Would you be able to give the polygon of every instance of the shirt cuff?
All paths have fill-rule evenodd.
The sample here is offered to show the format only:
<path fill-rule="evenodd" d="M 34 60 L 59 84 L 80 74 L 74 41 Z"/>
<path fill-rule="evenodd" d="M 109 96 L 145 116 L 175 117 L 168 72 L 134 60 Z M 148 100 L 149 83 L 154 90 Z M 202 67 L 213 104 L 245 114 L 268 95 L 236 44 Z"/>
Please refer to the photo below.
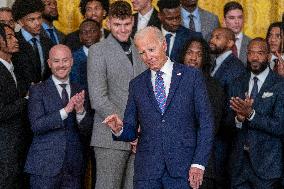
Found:
<path fill-rule="evenodd" d="M 194 167 L 200 169 L 204 171 L 205 169 L 205 167 L 201 165 L 197 164 L 191 164 L 191 167 Z"/>
<path fill-rule="evenodd" d="M 121 132 L 115 133 L 112 131 L 114 130 L 111 130 L 112 134 L 117 137 L 120 137 L 123 131 L 123 126 L 121 130 L 119 131 Z"/>
<path fill-rule="evenodd" d="M 242 127 L 242 122 L 241 122 L 237 119 L 237 115 L 235 118 L 235 123 L 237 128 L 241 129 Z"/>
<path fill-rule="evenodd" d="M 63 107 L 60 111 L 60 115 L 62 120 L 65 120 L 68 116 L 68 115 L 64 108 Z"/>
<path fill-rule="evenodd" d="M 86 114 L 86 113 L 85 109 L 82 113 L 76 113 L 76 118 L 78 123 L 80 123 L 84 118 Z"/>

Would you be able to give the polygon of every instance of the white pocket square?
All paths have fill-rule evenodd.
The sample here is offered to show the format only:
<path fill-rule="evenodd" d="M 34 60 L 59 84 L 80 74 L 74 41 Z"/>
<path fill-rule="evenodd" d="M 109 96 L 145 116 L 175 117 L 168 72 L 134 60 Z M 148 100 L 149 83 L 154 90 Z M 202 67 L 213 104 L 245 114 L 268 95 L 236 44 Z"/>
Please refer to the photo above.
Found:
<path fill-rule="evenodd" d="M 273 96 L 273 93 L 271 92 L 264 92 L 262 96 L 262 98 L 267 98 Z"/>

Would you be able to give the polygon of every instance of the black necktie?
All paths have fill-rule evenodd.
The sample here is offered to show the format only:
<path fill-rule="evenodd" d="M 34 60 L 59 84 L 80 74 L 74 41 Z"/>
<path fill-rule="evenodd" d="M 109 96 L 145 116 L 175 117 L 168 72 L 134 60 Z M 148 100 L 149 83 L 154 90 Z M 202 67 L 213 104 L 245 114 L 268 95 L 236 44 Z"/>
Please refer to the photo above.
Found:
<path fill-rule="evenodd" d="M 168 57 L 170 57 L 169 52 L 170 47 L 170 43 L 172 35 L 173 34 L 169 33 L 165 35 L 167 46 L 167 48 L 166 53 Z"/>
<path fill-rule="evenodd" d="M 194 20 L 194 16 L 195 15 L 191 14 L 189 16 L 190 21 L 189 19 L 189 30 L 194 31 L 196 31 L 195 26 Z"/>
<path fill-rule="evenodd" d="M 35 53 L 35 57 L 37 62 L 36 66 L 37 70 L 41 73 L 41 75 L 43 74 L 43 70 L 41 64 L 40 56 L 39 54 L 39 50 L 37 44 L 37 40 L 36 38 L 32 38 L 31 40 L 33 44 L 33 49 Z"/>
<path fill-rule="evenodd" d="M 216 66 L 216 58 L 212 64 L 211 63 L 210 74 L 211 72 L 211 75 L 214 70 Z"/>
<path fill-rule="evenodd" d="M 64 107 L 68 104 L 69 100 L 68 94 L 66 88 L 67 84 L 59 84 L 62 88 L 61 96 L 63 105 L 64 105 Z"/>
<path fill-rule="evenodd" d="M 257 81 L 258 83 L 258 79 L 259 78 L 255 77 L 253 78 L 254 82 L 250 97 L 253 99 L 255 99 L 258 93 L 258 86 Z"/>
<path fill-rule="evenodd" d="M 278 71 L 279 61 L 277 58 L 273 60 L 275 64 L 273 70 L 273 71 L 277 72 Z"/>
<path fill-rule="evenodd" d="M 56 38 L 54 34 L 54 30 L 51 28 L 46 30 L 49 32 L 51 41 L 54 43 L 52 44 L 57 44 Z"/>

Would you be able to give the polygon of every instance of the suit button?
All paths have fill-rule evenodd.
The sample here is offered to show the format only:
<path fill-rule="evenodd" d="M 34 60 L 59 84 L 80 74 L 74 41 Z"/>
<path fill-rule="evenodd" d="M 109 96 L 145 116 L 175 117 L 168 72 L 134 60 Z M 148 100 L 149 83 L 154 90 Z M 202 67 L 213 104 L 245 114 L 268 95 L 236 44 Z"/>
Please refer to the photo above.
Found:
<path fill-rule="evenodd" d="M 165 123 L 165 120 L 162 120 L 163 123 Z"/>

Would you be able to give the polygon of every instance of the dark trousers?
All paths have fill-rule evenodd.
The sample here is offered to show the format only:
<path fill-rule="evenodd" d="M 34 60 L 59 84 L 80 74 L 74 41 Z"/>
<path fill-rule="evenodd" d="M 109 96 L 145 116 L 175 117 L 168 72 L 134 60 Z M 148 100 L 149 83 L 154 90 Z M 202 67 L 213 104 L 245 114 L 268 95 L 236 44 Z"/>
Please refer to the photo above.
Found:
<path fill-rule="evenodd" d="M 256 174 L 252 167 L 252 164 L 251 164 L 248 152 L 245 152 L 244 150 L 244 157 L 243 168 L 241 173 L 238 178 L 232 178 L 232 189 L 281 189 L 280 183 L 280 179 L 269 179 L 267 180 L 263 179 L 256 175 Z"/>
<path fill-rule="evenodd" d="M 144 180 L 134 181 L 134 189 L 190 189 L 189 182 L 187 178 L 179 177 L 171 177 L 166 169 L 165 172 L 162 177 L 162 178 L 150 180 Z"/>

